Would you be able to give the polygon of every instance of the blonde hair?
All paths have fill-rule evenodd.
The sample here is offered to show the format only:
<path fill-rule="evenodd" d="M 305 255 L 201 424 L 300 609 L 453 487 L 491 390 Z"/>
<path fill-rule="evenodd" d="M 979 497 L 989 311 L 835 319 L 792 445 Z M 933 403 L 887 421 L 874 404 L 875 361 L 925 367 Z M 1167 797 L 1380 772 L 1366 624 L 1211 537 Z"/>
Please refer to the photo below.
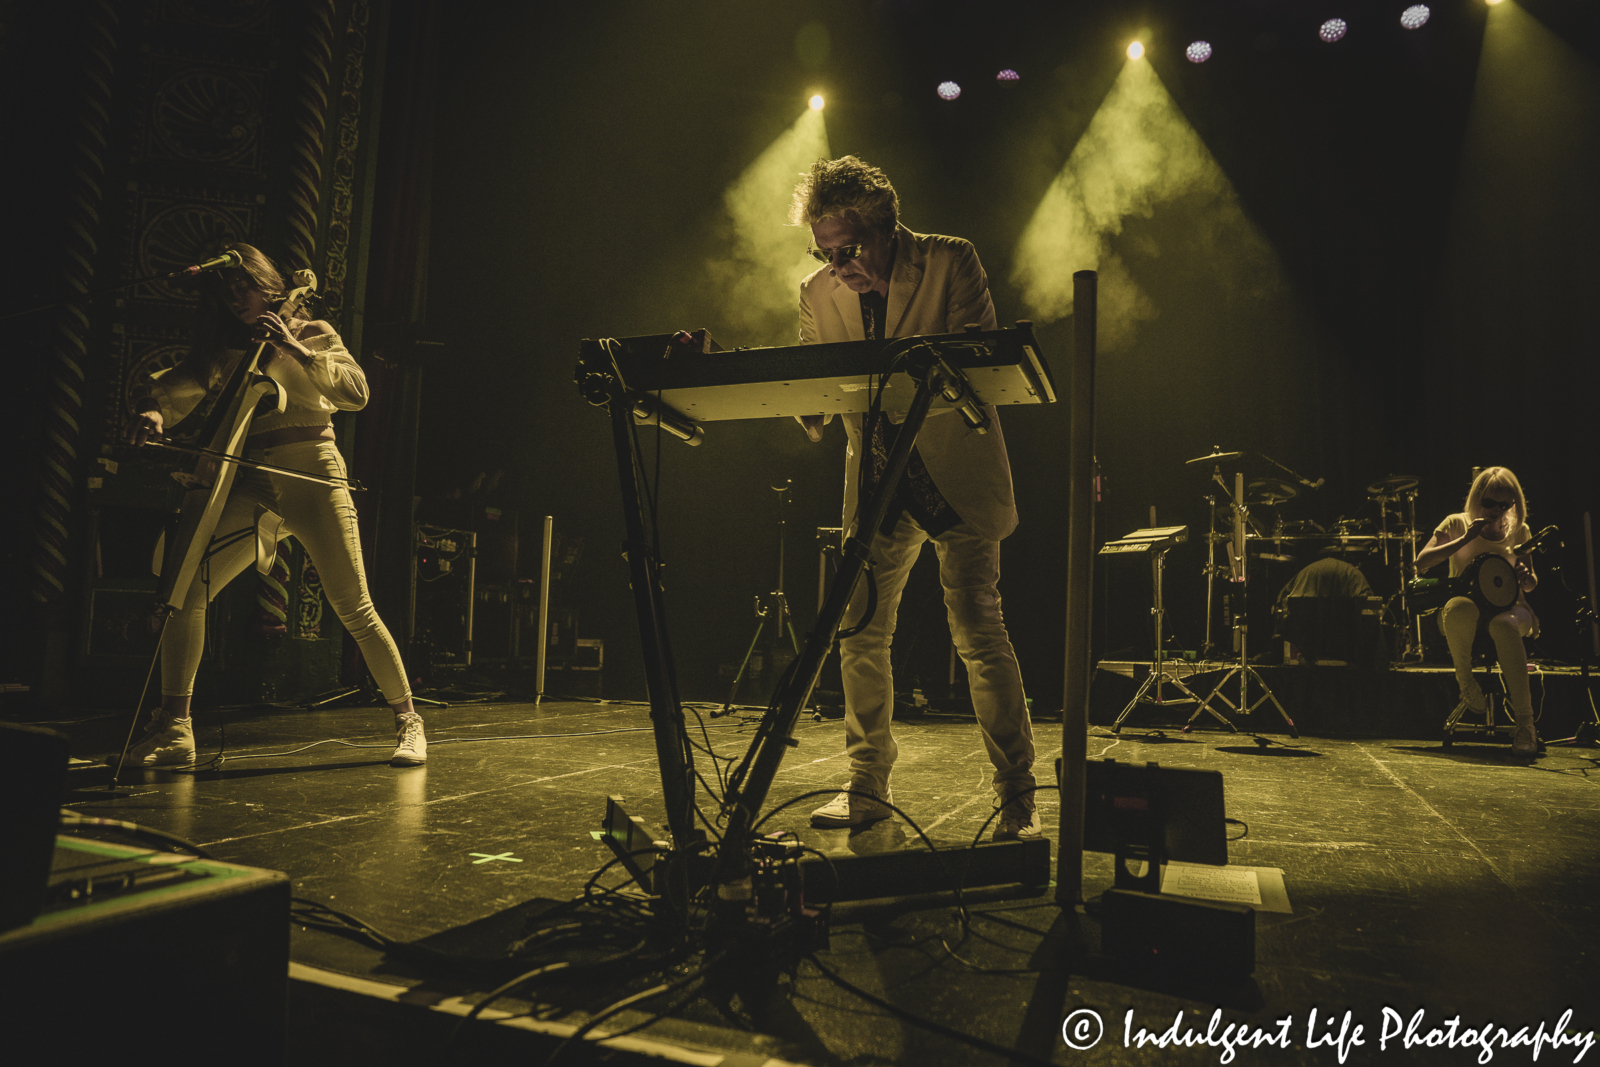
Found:
<path fill-rule="evenodd" d="M 1517 520 L 1525 526 L 1528 522 L 1526 498 L 1517 476 L 1507 467 L 1492 466 L 1481 470 L 1471 484 L 1464 506 L 1469 521 L 1476 516 L 1484 496 L 1491 491 L 1509 492 L 1513 497 Z"/>
<path fill-rule="evenodd" d="M 789 218 L 791 225 L 808 227 L 819 221 L 830 218 L 842 218 L 886 234 L 894 231 L 898 220 L 899 202 L 893 187 L 884 172 L 852 155 L 847 155 L 834 160 L 818 159 L 795 188 Z"/>

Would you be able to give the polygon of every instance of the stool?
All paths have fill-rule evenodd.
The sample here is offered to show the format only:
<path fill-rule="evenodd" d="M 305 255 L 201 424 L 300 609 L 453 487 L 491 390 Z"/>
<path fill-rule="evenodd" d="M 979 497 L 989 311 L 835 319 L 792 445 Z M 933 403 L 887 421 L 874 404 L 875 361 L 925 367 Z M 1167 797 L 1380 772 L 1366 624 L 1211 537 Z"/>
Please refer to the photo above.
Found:
<path fill-rule="evenodd" d="M 1508 696 L 1500 670 L 1495 646 L 1487 631 L 1486 620 L 1480 620 L 1480 625 L 1474 637 L 1471 660 L 1475 678 L 1479 667 L 1483 667 L 1484 681 L 1479 683 L 1486 700 L 1483 723 L 1461 723 L 1462 718 L 1471 710 L 1463 699 L 1459 701 L 1443 725 L 1442 748 L 1450 748 L 1457 733 L 1499 740 L 1503 735 L 1508 741 L 1515 730 L 1515 721 L 1508 705 Z M 1492 690 L 1488 682 L 1494 682 Z M 1497 721 L 1503 717 L 1504 723 Z"/>

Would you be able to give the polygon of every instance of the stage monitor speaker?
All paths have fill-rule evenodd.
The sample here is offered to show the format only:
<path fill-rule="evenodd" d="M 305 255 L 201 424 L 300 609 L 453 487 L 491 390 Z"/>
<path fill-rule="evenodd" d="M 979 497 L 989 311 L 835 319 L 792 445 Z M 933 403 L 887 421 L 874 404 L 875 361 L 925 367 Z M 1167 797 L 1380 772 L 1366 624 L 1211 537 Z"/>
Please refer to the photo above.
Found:
<path fill-rule="evenodd" d="M 70 756 L 68 737 L 54 730 L 0 723 L 0 815 L 6 827 L 6 860 L 0 864 L 0 930 L 7 930 L 32 921 L 42 910 L 51 866 Z"/>
<path fill-rule="evenodd" d="M 56 841 L 45 907 L 32 922 L 0 934 L 0 1032 L 18 1064 L 154 1062 L 202 1057 L 231 1065 L 284 1065 L 287 1029 L 290 881 L 284 874 L 61 835 Z"/>

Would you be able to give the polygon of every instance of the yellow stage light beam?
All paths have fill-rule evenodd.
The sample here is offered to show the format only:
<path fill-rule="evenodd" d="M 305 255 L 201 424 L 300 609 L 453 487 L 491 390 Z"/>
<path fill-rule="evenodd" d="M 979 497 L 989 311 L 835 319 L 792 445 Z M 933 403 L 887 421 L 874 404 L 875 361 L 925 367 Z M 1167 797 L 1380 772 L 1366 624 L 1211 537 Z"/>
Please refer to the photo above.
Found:
<path fill-rule="evenodd" d="M 1129 44 L 1126 54 L 1130 60 L 1138 60 L 1144 56 L 1144 46 L 1137 40 Z"/>
<path fill-rule="evenodd" d="M 707 263 L 707 273 L 721 294 L 717 299 L 727 335 L 720 338 L 725 344 L 780 345 L 797 343 L 797 304 L 800 281 L 818 266 L 805 252 L 811 234 L 786 224 L 793 188 L 815 160 L 830 156 L 824 113 L 812 104 L 724 190 L 726 237 L 721 255 Z"/>
<path fill-rule="evenodd" d="M 1593 248 L 1600 243 L 1600 212 L 1593 193 L 1600 185 L 1600 157 L 1593 138 L 1600 127 L 1600 76 L 1593 63 L 1518 3 L 1500 3 L 1488 11 L 1460 160 L 1442 278 L 1439 328 L 1452 359 L 1468 360 L 1439 380 L 1441 384 L 1497 382 L 1505 375 L 1507 354 L 1515 353 L 1519 381 L 1570 384 L 1589 342 L 1588 307 L 1594 292 Z M 1553 427 L 1541 431 L 1541 440 L 1566 430 Z"/>
<path fill-rule="evenodd" d="M 809 103 L 810 108 L 815 111 L 820 111 L 824 108 L 825 104 L 824 98 L 820 94 L 811 96 Z"/>
<path fill-rule="evenodd" d="M 1125 65 L 1063 167 L 1045 193 L 1018 242 L 1012 279 L 1035 321 L 1048 322 L 1067 317 L 1073 308 L 1072 273 L 1086 269 L 1100 271 L 1098 318 L 1101 350 L 1112 353 L 1131 344 L 1141 323 L 1157 318 L 1160 309 L 1140 284 L 1133 266 L 1163 253 L 1148 227 L 1141 227 L 1137 240 L 1120 240 L 1126 223 L 1170 213 L 1174 221 L 1165 231 L 1211 248 L 1194 253 L 1214 256 L 1205 269 L 1226 272 L 1228 279 L 1257 298 L 1286 287 L 1277 255 L 1244 212 L 1224 172 L 1173 101 L 1150 63 L 1129 61 Z"/>

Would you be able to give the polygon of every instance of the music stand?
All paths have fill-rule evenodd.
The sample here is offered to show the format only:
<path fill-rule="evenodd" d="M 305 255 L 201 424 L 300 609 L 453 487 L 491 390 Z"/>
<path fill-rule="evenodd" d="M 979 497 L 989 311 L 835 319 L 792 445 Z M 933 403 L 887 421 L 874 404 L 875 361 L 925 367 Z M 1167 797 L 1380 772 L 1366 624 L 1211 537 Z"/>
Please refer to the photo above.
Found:
<path fill-rule="evenodd" d="M 1231 577 L 1239 591 L 1232 599 L 1232 624 L 1240 663 L 1228 671 L 1183 727 L 1184 732 L 1188 732 L 1203 712 L 1209 712 L 1224 721 L 1229 721 L 1209 705 L 1219 698 L 1234 714 L 1249 714 L 1263 702 L 1270 700 L 1279 712 L 1294 738 L 1299 738 L 1297 727 L 1260 674 L 1250 662 L 1248 651 L 1247 580 L 1248 565 L 1245 531 L 1249 511 L 1244 504 L 1244 475 L 1236 472 L 1231 504 L 1233 511 L 1233 536 L 1230 548 Z M 1239 699 L 1237 705 L 1222 692 L 1225 686 L 1236 674 L 1240 680 Z M 1249 685 L 1253 679 L 1263 692 L 1254 703 L 1249 703 Z M 1221 483 L 1220 472 L 1213 475 Z"/>
<path fill-rule="evenodd" d="M 1099 555 L 1115 556 L 1130 554 L 1144 554 L 1150 557 L 1152 565 L 1154 646 L 1150 673 L 1110 727 L 1113 733 L 1120 733 L 1123 723 L 1140 703 L 1163 707 L 1174 704 L 1202 703 L 1201 698 L 1176 677 L 1168 679 L 1164 664 L 1164 610 L 1163 591 L 1164 555 L 1170 548 L 1187 540 L 1187 526 L 1155 527 L 1136 530 L 1118 541 L 1110 542 L 1100 549 Z M 1170 701 L 1163 698 L 1163 685 L 1169 683 L 1178 688 L 1185 696 Z M 1232 731 L 1234 727 L 1221 715 L 1212 710 L 1213 715 Z M 1153 687 L 1154 696 L 1148 695 Z"/>

